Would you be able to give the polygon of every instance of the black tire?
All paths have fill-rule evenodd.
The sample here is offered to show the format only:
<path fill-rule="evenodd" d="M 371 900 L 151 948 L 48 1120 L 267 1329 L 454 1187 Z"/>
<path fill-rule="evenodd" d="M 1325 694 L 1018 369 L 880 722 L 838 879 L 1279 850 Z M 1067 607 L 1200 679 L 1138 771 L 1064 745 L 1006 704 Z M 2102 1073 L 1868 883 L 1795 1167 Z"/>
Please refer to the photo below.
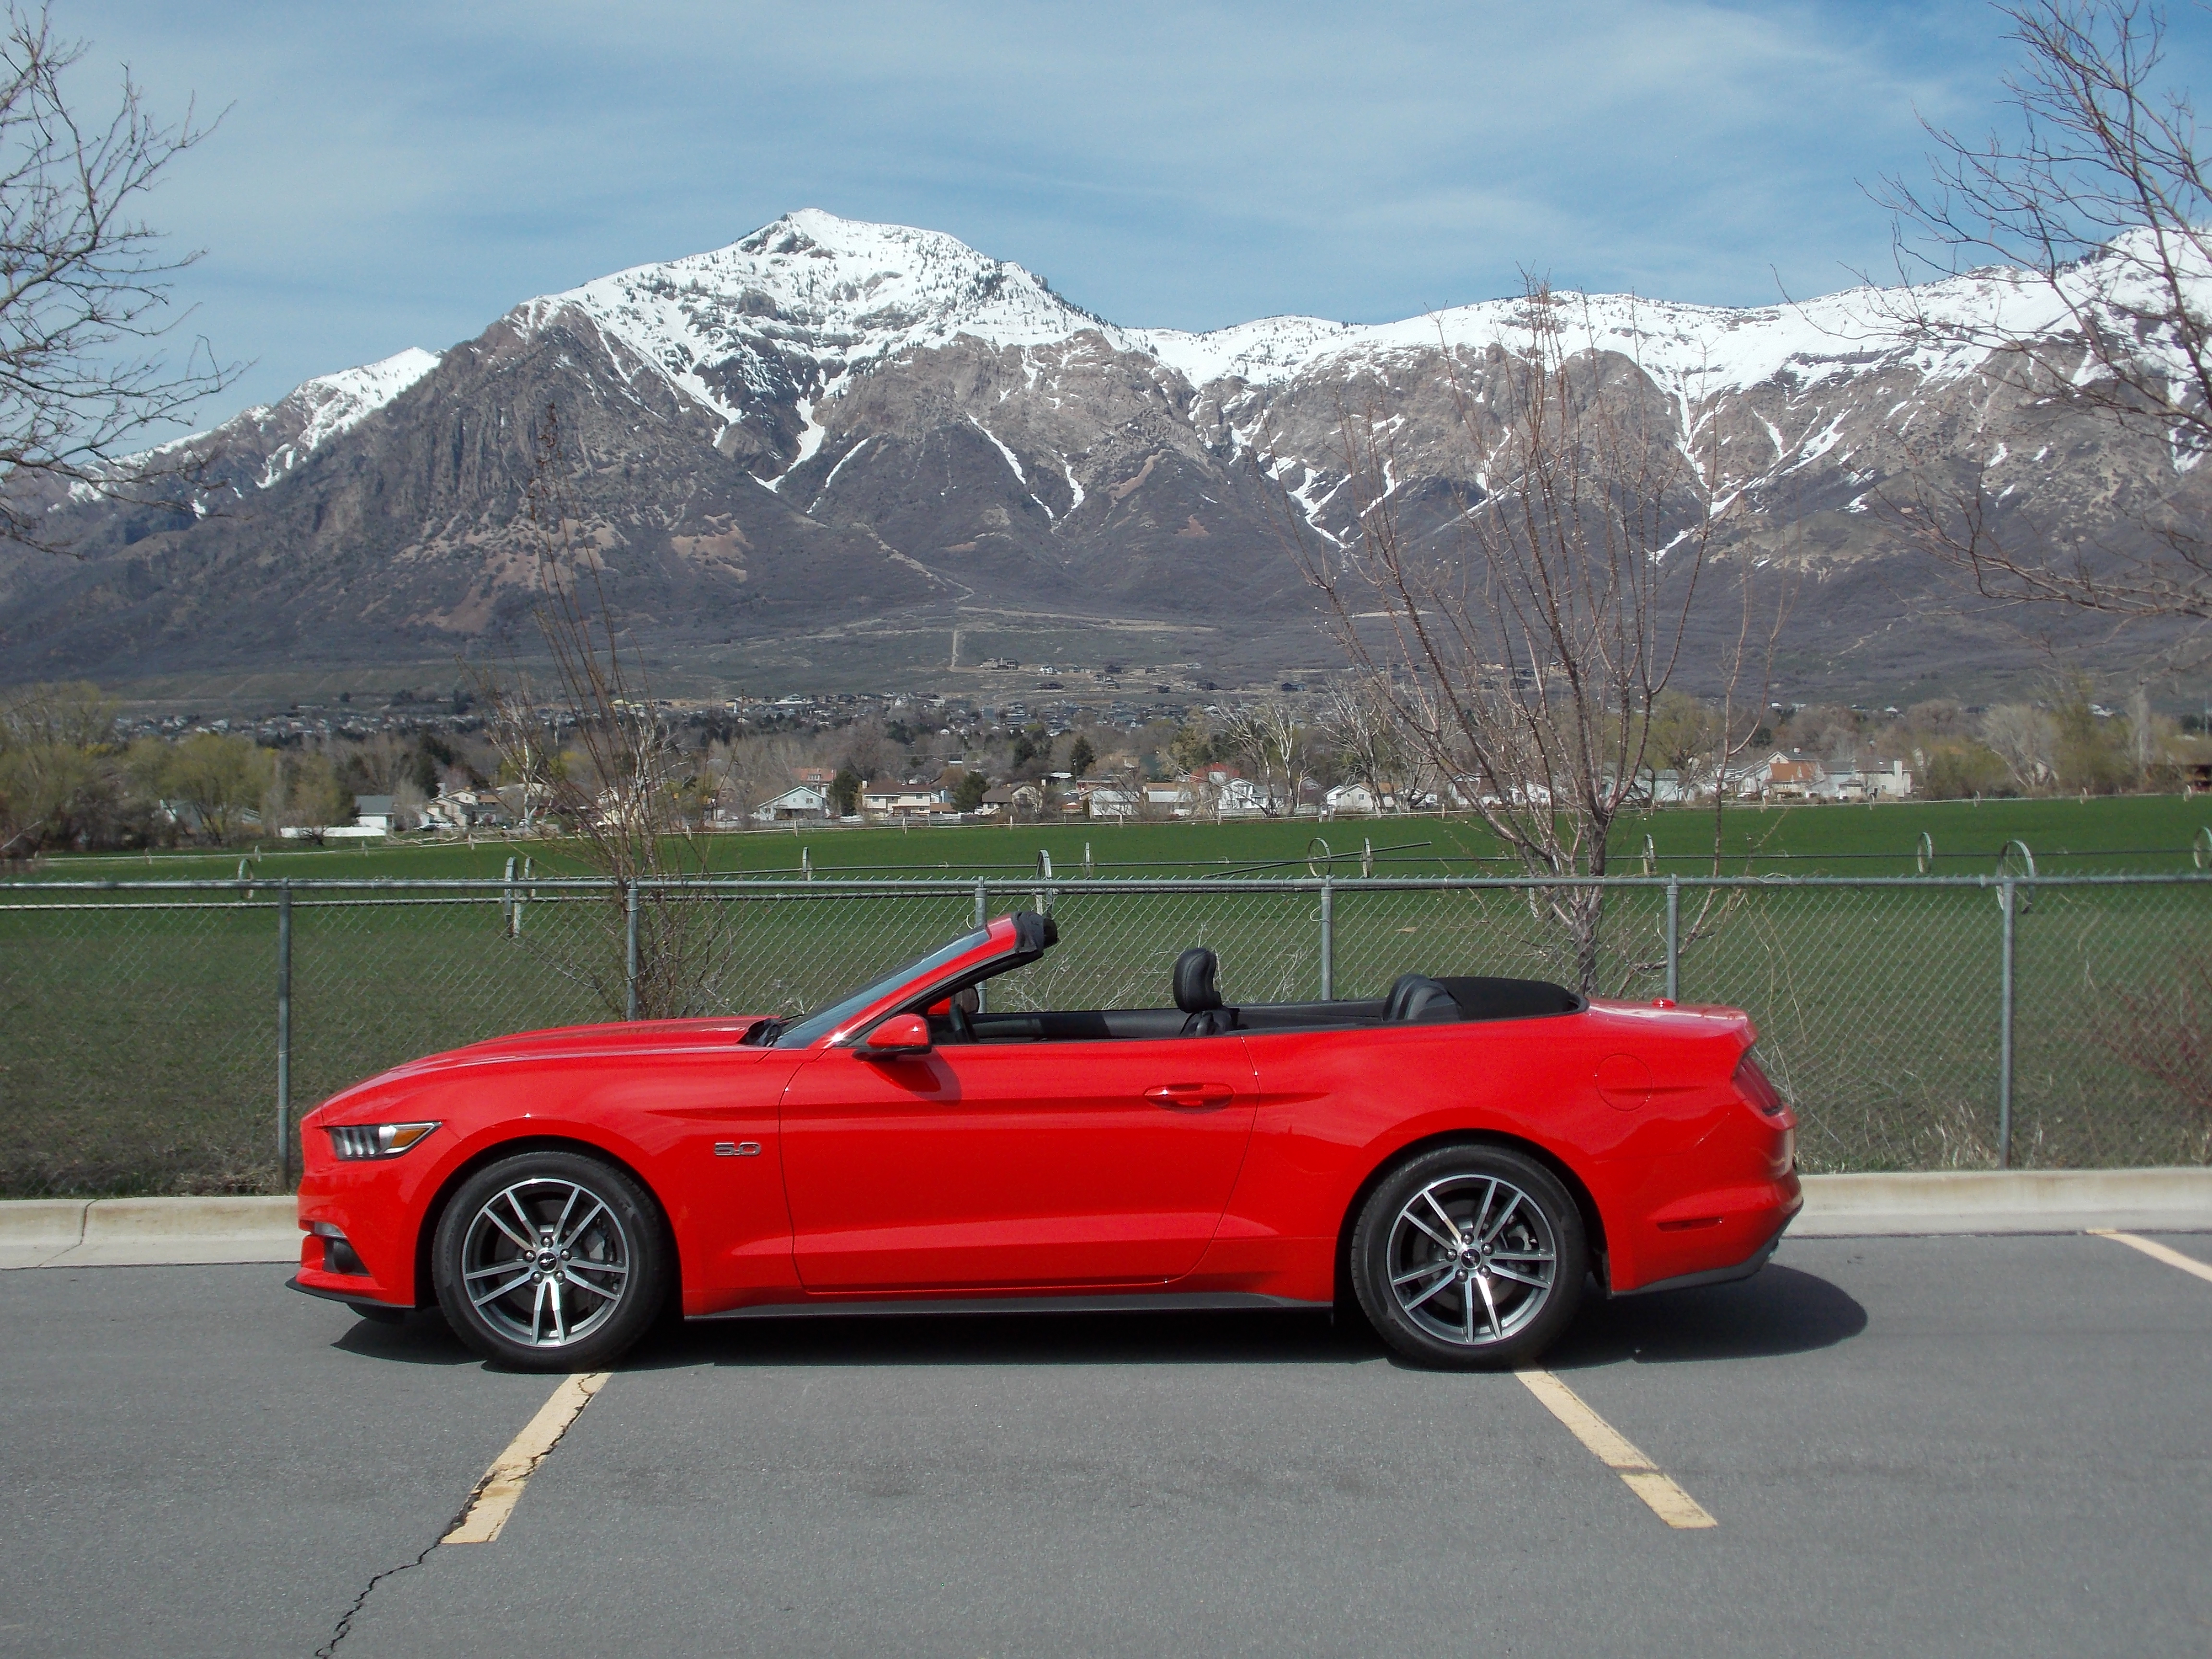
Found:
<path fill-rule="evenodd" d="M 1351 1279 L 1363 1312 L 1382 1338 L 1398 1352 L 1424 1364 L 1452 1369 L 1508 1369 L 1532 1363 L 1573 1319 L 1588 1269 L 1588 1245 L 1581 1212 L 1559 1177 L 1535 1159 L 1507 1148 L 1477 1144 L 1445 1146 L 1411 1158 L 1381 1180 L 1360 1212 L 1351 1243 Z"/>
<path fill-rule="evenodd" d="M 574 1371 L 602 1369 L 617 1358 L 652 1327 L 670 1299 L 670 1261 L 661 1216 L 652 1197 L 629 1175 L 592 1157 L 539 1150 L 512 1156 L 483 1168 L 456 1191 L 441 1216 L 432 1245 L 434 1282 L 440 1305 L 454 1333 L 476 1351 L 500 1365 L 525 1370 Z M 526 1237 L 537 1246 L 532 1255 L 521 1248 Z"/>

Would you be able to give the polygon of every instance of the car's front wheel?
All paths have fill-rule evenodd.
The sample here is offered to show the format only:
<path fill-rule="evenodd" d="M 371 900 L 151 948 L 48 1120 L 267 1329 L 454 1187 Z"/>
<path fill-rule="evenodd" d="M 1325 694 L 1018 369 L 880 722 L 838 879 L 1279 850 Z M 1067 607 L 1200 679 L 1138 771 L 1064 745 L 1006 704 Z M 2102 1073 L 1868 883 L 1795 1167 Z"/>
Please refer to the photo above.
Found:
<path fill-rule="evenodd" d="M 1535 1159 L 1506 1147 L 1468 1145 L 1443 1147 L 1412 1158 L 1382 1180 L 1362 1208 L 1351 1243 L 1352 1279 L 1362 1310 L 1382 1337 L 1401 1352 L 1426 1364 L 1502 1370 L 1531 1362 L 1563 1331 L 1574 1315 L 1588 1266 L 1588 1248 L 1580 1211 L 1558 1176 Z"/>
<path fill-rule="evenodd" d="M 669 1271 L 659 1213 L 649 1194 L 623 1172 L 591 1157 L 542 1150 L 503 1158 L 477 1172 L 454 1194 L 441 1216 L 433 1243 L 434 1281 L 440 1305 L 456 1334 L 488 1359 L 518 1369 L 571 1371 L 597 1369 L 612 1362 L 650 1328 L 666 1298 Z"/>

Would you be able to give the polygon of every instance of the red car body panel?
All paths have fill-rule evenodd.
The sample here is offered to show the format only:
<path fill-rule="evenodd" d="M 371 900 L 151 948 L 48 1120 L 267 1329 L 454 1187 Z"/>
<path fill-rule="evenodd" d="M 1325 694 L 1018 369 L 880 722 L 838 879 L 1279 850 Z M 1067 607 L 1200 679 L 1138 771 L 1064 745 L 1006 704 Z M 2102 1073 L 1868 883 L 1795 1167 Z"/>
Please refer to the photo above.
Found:
<path fill-rule="evenodd" d="M 940 1046 L 910 1058 L 867 1057 L 852 1042 L 886 1011 L 1010 953 L 1014 927 L 1002 917 L 977 945 L 890 989 L 805 1048 L 745 1046 L 753 1019 L 685 1020 L 575 1028 L 500 1038 L 398 1067 L 338 1095 L 304 1120 L 301 1288 L 357 1302 L 419 1306 L 433 1300 L 423 1270 L 441 1199 L 488 1156 L 530 1144 L 567 1143 L 619 1161 L 646 1184 L 664 1210 L 680 1262 L 684 1311 L 696 1316 L 757 1305 L 905 1298 L 1155 1294 L 1333 1301 L 1344 1231 L 1368 1182 L 1407 1148 L 1452 1137 L 1522 1142 L 1554 1164 L 1586 1200 L 1606 1285 L 1616 1293 L 1754 1266 L 1801 1204 L 1788 1107 L 1765 1111 L 1737 1079 L 1754 1033 L 1740 1012 L 1596 1002 L 1573 1012 L 1429 1024 Z M 325 1131 L 332 1126 L 422 1121 L 440 1127 L 396 1158 L 341 1162 Z M 319 1231 L 340 1234 L 367 1272 L 331 1272 Z"/>

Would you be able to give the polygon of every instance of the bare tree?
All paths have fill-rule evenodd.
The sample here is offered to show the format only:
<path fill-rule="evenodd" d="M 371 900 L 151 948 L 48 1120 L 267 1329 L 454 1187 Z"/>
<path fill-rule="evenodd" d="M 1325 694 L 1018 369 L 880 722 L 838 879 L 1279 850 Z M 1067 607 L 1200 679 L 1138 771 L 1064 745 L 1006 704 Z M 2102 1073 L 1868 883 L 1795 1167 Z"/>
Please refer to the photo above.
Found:
<path fill-rule="evenodd" d="M 1339 770 L 1352 781 L 1364 786 L 1378 806 L 1386 798 L 1405 793 L 1410 767 L 1387 702 L 1366 678 L 1347 678 L 1331 680 L 1324 693 L 1320 723 Z"/>
<path fill-rule="evenodd" d="M 1985 354 L 1984 372 L 2026 398 L 2072 409 L 2165 448 L 2178 483 L 2212 449 L 2212 196 L 2187 90 L 2164 84 L 2166 17 L 2146 0 L 1998 0 L 2025 61 L 2003 83 L 2018 131 L 1975 142 L 1931 125 L 1933 183 L 1919 187 L 1890 178 L 1877 196 L 1899 216 L 1903 262 L 1947 273 L 1997 264 L 2012 270 L 1987 272 L 2004 305 L 1956 307 L 1913 284 L 1890 290 L 1884 306 L 1917 337 L 1939 347 Z M 1918 482 L 1890 506 L 1923 548 L 1969 574 L 1982 595 L 2007 603 L 2052 602 L 2126 618 L 2212 619 L 2212 553 L 2194 515 L 2166 501 L 2128 511 L 2126 531 L 2118 536 L 2063 542 L 2021 510 L 2002 510 L 1976 469 L 1960 483 Z"/>
<path fill-rule="evenodd" d="M 709 1011 L 715 965 L 709 929 L 693 900 L 659 884 L 705 872 L 705 848 L 684 805 L 694 763 L 658 713 L 643 666 L 625 641 L 605 590 L 597 544 L 580 530 L 557 408 L 550 404 L 535 428 L 532 472 L 519 525 L 531 550 L 538 595 L 534 611 L 550 662 L 556 707 L 550 714 L 538 706 L 525 676 L 473 670 L 475 690 L 489 711 L 486 726 L 507 771 L 543 793 L 546 809 L 573 833 L 586 866 L 613 881 L 612 899 L 601 918 L 603 932 L 622 948 L 571 967 L 613 1013 L 627 1011 L 631 988 L 627 970 L 629 912 L 635 894 L 638 935 L 636 1006 L 643 1018 L 669 1017 Z"/>
<path fill-rule="evenodd" d="M 1297 763 L 1304 738 L 1295 712 L 1281 702 L 1267 700 L 1243 705 L 1228 716 L 1224 733 L 1234 753 L 1251 765 L 1266 799 L 1273 801 L 1273 786 L 1277 778 L 1283 779 L 1282 810 L 1286 814 L 1295 808 L 1297 783 Z"/>
<path fill-rule="evenodd" d="M 1292 515 L 1285 523 L 1309 580 L 1322 593 L 1353 670 L 1407 747 L 1435 770 L 1442 792 L 1468 806 L 1532 875 L 1601 876 L 1607 868 L 1607 836 L 1619 814 L 1643 799 L 1639 781 L 1655 708 L 1674 674 L 1718 521 L 1717 435 L 1707 427 L 1702 458 L 1674 424 L 1674 406 L 1633 362 L 1595 349 L 1593 331 L 1546 283 L 1528 283 L 1522 319 L 1526 344 L 1495 355 L 1479 399 L 1455 382 L 1454 403 L 1477 482 L 1443 537 L 1423 538 L 1410 532 L 1395 502 L 1396 424 L 1371 415 L 1344 418 L 1339 440 L 1357 527 L 1340 547 L 1317 544 Z M 1593 885 L 1544 889 L 1539 904 L 1570 941 L 1574 972 L 1585 991 L 1596 989 L 1604 890 Z"/>
<path fill-rule="evenodd" d="M 2025 795 L 2048 787 L 2053 777 L 2057 732 L 2056 723 L 2048 713 L 2030 704 L 2001 704 L 1988 709 L 1981 723 L 1981 739 L 2002 760 L 2019 791 Z"/>
<path fill-rule="evenodd" d="M 84 122 L 64 97 L 64 76 L 86 55 L 86 44 L 54 39 L 48 8 L 25 11 L 10 4 L 0 50 L 0 534 L 49 550 L 58 545 L 44 527 L 46 500 L 69 488 L 143 499 L 158 480 L 175 477 L 185 460 L 157 450 L 116 465 L 118 452 L 156 429 L 179 422 L 196 402 L 232 383 L 240 368 L 217 365 L 198 341 L 178 368 L 153 346 L 177 321 L 167 315 L 172 278 L 200 256 L 165 252 L 161 234 L 137 216 L 139 204 L 175 160 L 209 135 L 188 107 L 181 121 L 164 125 L 145 106 L 141 88 L 125 74 L 117 107 L 104 122 Z"/>

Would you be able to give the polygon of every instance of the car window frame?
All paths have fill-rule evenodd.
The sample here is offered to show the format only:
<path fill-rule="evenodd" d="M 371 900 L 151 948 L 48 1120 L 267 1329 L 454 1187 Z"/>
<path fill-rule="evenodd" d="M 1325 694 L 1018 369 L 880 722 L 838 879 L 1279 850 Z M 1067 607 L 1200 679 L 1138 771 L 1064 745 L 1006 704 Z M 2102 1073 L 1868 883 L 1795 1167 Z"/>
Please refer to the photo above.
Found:
<path fill-rule="evenodd" d="M 897 982 L 889 974 L 796 1022 L 791 1030 L 779 1034 L 773 1046 L 801 1052 L 824 1047 L 848 1046 L 883 1018 L 901 1011 L 915 983 L 914 974 L 939 975 L 949 969 L 960 972 L 976 951 L 994 948 L 1002 954 L 1015 944 L 1011 927 L 1001 936 L 998 919 L 981 930 L 975 930 L 899 970 Z M 831 1021 L 827 1028 L 795 1042 L 786 1042 L 787 1037 L 827 1018 Z"/>

